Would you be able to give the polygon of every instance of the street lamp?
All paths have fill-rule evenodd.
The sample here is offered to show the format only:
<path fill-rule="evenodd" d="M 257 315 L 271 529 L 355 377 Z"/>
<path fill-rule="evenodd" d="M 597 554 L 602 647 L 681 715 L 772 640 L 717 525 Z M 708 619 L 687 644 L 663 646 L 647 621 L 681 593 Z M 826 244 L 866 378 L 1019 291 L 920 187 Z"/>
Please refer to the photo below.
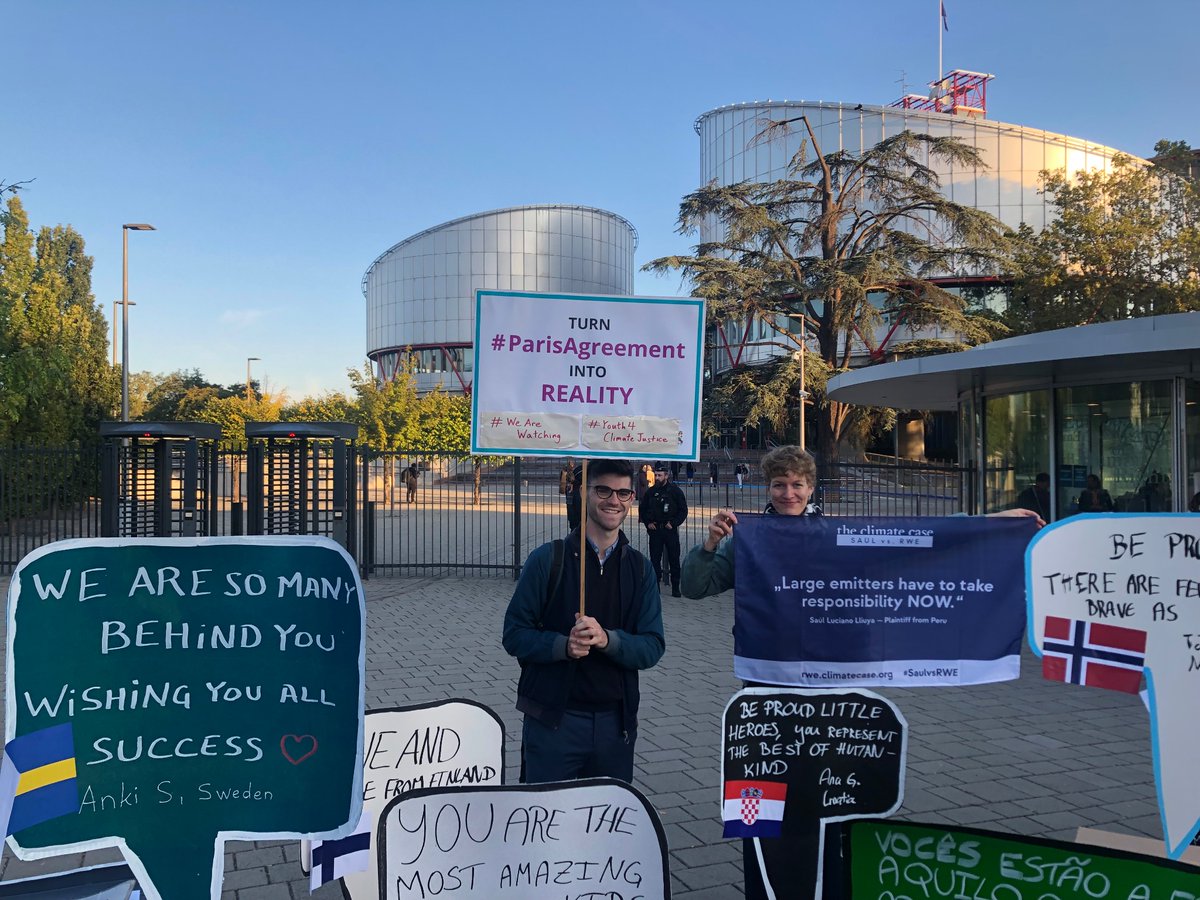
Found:
<path fill-rule="evenodd" d="M 793 353 L 793 358 L 798 360 L 800 368 L 800 381 L 799 398 L 800 402 L 799 413 L 799 445 L 802 450 L 806 450 L 806 405 L 809 394 L 806 389 L 805 357 L 807 333 L 806 329 L 801 335 L 799 350 Z"/>
<path fill-rule="evenodd" d="M 255 357 L 248 357 L 246 364 L 246 398 L 248 403 L 252 402 L 251 371 L 251 361 L 261 361 L 261 358 Z"/>
<path fill-rule="evenodd" d="M 112 330 L 112 342 L 111 340 L 112 365 L 113 369 L 117 367 L 117 338 L 118 334 L 117 319 L 117 310 L 122 301 L 118 300 L 113 300 Z M 129 301 L 129 305 L 138 305 L 133 301 Z"/>
<path fill-rule="evenodd" d="M 128 317 L 128 308 L 130 304 L 128 297 L 128 231 L 150 231 L 157 230 L 151 225 L 142 223 L 122 224 L 123 234 L 122 293 L 122 366 L 121 421 L 129 422 L 129 396 L 128 392 L 129 360 Z"/>

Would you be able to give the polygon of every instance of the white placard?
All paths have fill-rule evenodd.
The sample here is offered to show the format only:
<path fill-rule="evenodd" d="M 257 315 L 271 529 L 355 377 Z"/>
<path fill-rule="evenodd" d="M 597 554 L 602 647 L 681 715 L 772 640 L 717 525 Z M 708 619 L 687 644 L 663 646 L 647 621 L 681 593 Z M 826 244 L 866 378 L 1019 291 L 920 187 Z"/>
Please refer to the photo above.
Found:
<path fill-rule="evenodd" d="M 1083 630 L 1082 625 L 1095 623 L 1144 633 L 1144 671 L 1148 689 L 1155 776 L 1168 856 L 1179 859 L 1197 832 L 1200 819 L 1200 782 L 1195 773 L 1195 749 L 1200 736 L 1195 699 L 1200 688 L 1200 516 L 1174 514 L 1107 514 L 1076 516 L 1040 531 L 1027 551 L 1029 613 L 1028 634 L 1034 652 L 1045 660 L 1058 659 L 1071 682 L 1093 683 L 1093 664 L 1097 674 L 1131 665 L 1119 656 L 1107 659 L 1108 647 L 1121 642 Z M 1082 624 L 1066 639 L 1052 639 L 1047 648 L 1047 616 Z"/>
<path fill-rule="evenodd" d="M 478 291 L 476 298 L 475 362 L 472 395 L 472 453 L 698 460 L 700 404 L 703 355 L 704 301 L 691 298 L 650 298 Z"/>
<path fill-rule="evenodd" d="M 372 818 L 372 845 L 378 839 L 377 821 L 387 804 L 402 793 L 419 789 L 469 785 L 498 785 L 503 782 L 504 760 L 504 725 L 494 711 L 471 700 L 449 700 L 412 707 L 368 711 L 365 717 L 363 781 L 363 811 Z M 350 900 L 376 900 L 379 896 L 378 854 L 372 846 L 370 870 L 342 875 L 343 886 Z M 301 859 L 309 860 L 307 846 Z"/>
<path fill-rule="evenodd" d="M 587 897 L 621 900 L 665 898 L 669 881 L 665 836 L 660 821 L 646 798 L 629 785 L 610 778 L 559 783 L 421 792 L 397 798 L 385 809 L 380 829 L 384 893 L 381 900 L 421 900 L 444 893 L 459 898 L 546 900 Z"/>

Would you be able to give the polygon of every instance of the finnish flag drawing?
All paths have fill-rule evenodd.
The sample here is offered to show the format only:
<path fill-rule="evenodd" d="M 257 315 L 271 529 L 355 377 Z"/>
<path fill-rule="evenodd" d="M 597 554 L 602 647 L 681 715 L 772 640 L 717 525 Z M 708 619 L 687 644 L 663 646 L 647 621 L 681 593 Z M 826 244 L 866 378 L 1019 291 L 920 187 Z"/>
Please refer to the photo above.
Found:
<path fill-rule="evenodd" d="M 724 801 L 724 837 L 767 838 L 781 836 L 787 787 L 786 783 L 738 780 L 725 782 Z"/>
<path fill-rule="evenodd" d="M 351 873 L 365 871 L 369 869 L 373 827 L 373 814 L 365 808 L 354 832 L 342 839 L 324 841 L 313 840 L 311 850 L 310 890 L 315 890 L 322 885 Z"/>

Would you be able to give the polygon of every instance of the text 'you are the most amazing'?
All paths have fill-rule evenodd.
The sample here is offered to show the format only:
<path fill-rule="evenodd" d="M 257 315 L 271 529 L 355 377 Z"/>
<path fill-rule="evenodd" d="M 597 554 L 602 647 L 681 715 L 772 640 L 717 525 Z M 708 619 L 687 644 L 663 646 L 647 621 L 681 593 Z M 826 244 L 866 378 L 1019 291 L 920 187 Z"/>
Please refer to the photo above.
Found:
<path fill-rule="evenodd" d="M 225 837 L 337 836 L 347 831 L 361 809 L 364 630 L 363 592 L 353 562 L 338 545 L 323 538 L 271 538 L 63 542 L 36 552 L 21 563 L 10 584 L 6 737 L 34 744 L 43 732 L 69 736 L 77 801 L 75 810 L 15 833 L 20 856 L 46 856 L 65 848 L 121 847 L 149 897 L 216 898 L 220 891 Z"/>

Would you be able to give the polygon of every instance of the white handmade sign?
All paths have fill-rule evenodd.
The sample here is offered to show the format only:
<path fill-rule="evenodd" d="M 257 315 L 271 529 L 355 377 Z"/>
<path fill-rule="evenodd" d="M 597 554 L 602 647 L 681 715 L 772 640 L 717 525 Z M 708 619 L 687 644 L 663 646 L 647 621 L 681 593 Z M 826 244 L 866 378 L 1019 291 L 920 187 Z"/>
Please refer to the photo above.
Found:
<path fill-rule="evenodd" d="M 476 301 L 475 373 L 472 395 L 472 453 L 644 458 L 698 460 L 704 311 L 704 301 L 690 298 L 649 298 L 478 291 Z"/>
<path fill-rule="evenodd" d="M 1033 651 L 1042 657 L 1045 677 L 1072 683 L 1136 693 L 1144 673 L 1151 712 L 1154 767 L 1168 856 L 1179 859 L 1200 827 L 1200 781 L 1194 773 L 1195 746 L 1200 738 L 1200 726 L 1195 715 L 1195 698 L 1200 685 L 1200 517 L 1174 514 L 1134 515 L 1110 514 L 1077 516 L 1041 530 L 1030 545 L 1027 557 L 1029 618 L 1028 633 Z"/>
<path fill-rule="evenodd" d="M 368 869 L 340 874 L 345 891 L 351 900 L 376 900 L 379 896 L 378 856 L 374 843 L 377 833 L 376 824 L 387 803 L 404 792 L 429 788 L 503 784 L 504 756 L 504 730 L 502 721 L 491 709 L 473 701 L 456 699 L 409 707 L 367 711 L 365 719 L 365 747 L 363 761 L 363 811 L 371 838 Z M 322 864 L 337 865 L 332 853 L 321 860 L 320 845 L 314 845 L 316 852 L 307 849 L 301 856 L 319 870 Z M 315 878 L 321 884 L 329 878 Z"/>
<path fill-rule="evenodd" d="M 381 900 L 420 900 L 445 893 L 460 898 L 544 900 L 584 897 L 612 900 L 660 900 L 668 896 L 669 881 L 665 836 L 659 818 L 647 800 L 630 785 L 610 778 L 560 783 L 423 791 L 398 797 L 386 807 L 381 824 Z"/>

